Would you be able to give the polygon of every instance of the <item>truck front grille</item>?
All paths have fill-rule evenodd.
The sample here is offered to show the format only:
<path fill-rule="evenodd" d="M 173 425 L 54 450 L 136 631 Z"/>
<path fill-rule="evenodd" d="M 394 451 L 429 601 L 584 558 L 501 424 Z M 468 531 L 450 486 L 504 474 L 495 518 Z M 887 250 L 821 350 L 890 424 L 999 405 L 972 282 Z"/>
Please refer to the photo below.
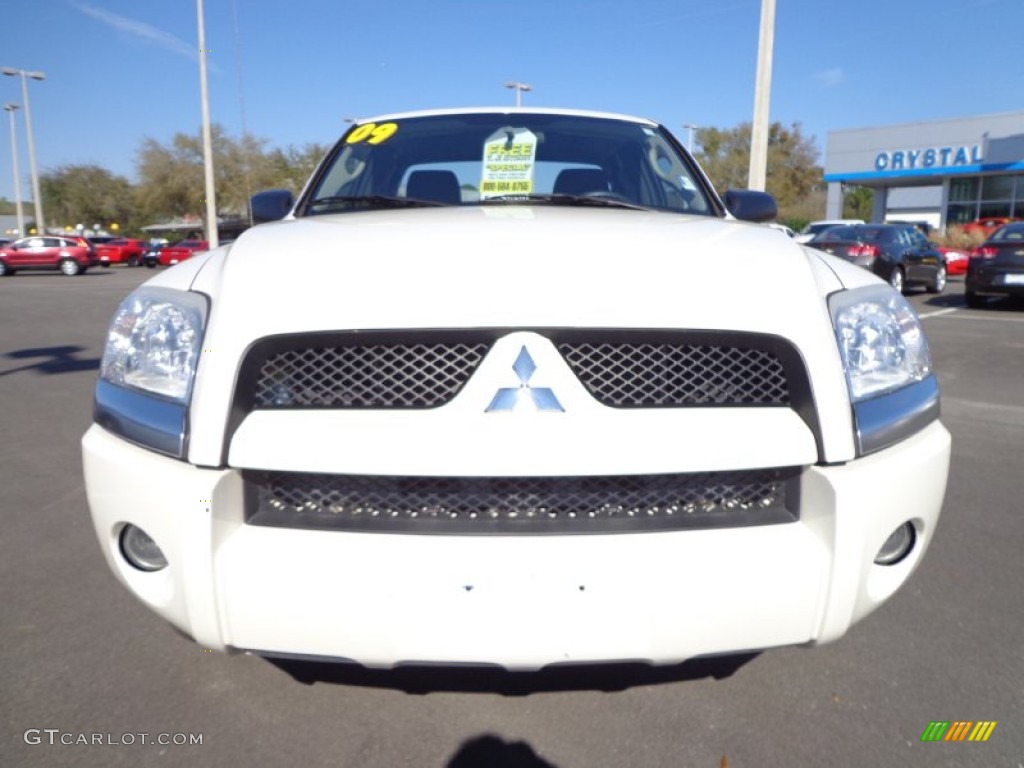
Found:
<path fill-rule="evenodd" d="M 246 356 L 239 382 L 238 402 L 242 410 L 274 408 L 434 408 L 450 403 L 472 376 L 497 338 L 509 330 L 360 331 L 276 337 L 259 341 Z M 535 329 L 552 341 L 574 374 L 600 403 L 612 407 L 767 406 L 794 407 L 793 389 L 805 390 L 806 372 L 792 346 L 776 337 L 731 332 L 589 329 L 585 330 Z"/>

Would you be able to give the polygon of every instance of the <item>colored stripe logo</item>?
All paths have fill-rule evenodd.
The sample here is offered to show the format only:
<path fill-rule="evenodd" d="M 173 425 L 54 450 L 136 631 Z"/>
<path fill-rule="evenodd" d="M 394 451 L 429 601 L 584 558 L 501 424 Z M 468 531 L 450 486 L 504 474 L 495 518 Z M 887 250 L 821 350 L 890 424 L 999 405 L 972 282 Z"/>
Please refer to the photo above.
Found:
<path fill-rule="evenodd" d="M 921 736 L 921 741 L 927 742 L 948 741 L 955 741 L 959 742 L 966 741 L 982 742 L 988 741 L 998 721 L 931 721 Z"/>

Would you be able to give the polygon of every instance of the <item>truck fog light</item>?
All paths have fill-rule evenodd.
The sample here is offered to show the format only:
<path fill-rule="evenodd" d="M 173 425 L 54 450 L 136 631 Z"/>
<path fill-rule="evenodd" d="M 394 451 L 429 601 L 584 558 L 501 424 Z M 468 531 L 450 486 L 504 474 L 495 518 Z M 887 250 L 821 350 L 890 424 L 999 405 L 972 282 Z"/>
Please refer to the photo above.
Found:
<path fill-rule="evenodd" d="M 916 542 L 916 533 L 912 523 L 906 522 L 897 528 L 884 543 L 878 552 L 874 560 L 874 564 L 885 565 L 893 565 L 904 559 L 913 548 Z"/>
<path fill-rule="evenodd" d="M 123 528 L 120 537 L 120 547 L 123 557 L 134 567 L 140 570 L 150 572 L 157 571 L 167 566 L 167 561 L 162 551 L 148 534 L 139 527 L 129 524 Z"/>

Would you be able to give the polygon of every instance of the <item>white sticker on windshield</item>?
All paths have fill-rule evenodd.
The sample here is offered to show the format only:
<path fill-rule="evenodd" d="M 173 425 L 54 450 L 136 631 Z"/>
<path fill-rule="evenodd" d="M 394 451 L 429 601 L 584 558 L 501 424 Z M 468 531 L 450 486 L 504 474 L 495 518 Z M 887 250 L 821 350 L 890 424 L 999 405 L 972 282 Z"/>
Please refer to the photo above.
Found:
<path fill-rule="evenodd" d="M 534 173 L 537 142 L 536 135 L 526 129 L 510 129 L 498 130 L 485 141 L 482 168 L 482 173 L 479 191 L 481 199 L 505 195 L 532 194 L 534 186 Z"/>

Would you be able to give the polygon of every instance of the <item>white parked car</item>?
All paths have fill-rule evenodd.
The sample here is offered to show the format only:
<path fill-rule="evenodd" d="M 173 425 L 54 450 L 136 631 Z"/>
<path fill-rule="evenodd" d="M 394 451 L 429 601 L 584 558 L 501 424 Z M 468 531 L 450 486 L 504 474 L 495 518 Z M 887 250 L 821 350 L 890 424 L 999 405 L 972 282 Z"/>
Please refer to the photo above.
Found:
<path fill-rule="evenodd" d="M 933 536 L 944 497 L 950 448 L 925 335 L 908 302 L 871 273 L 740 219 L 769 220 L 776 206 L 764 193 L 728 192 L 723 201 L 676 139 L 655 122 L 617 115 L 523 108 L 423 112 L 383 116 L 355 124 L 331 151 L 296 202 L 279 190 L 253 199 L 256 218 L 283 220 L 256 226 L 231 244 L 167 269 L 124 300 L 110 326 L 83 453 L 89 503 L 102 551 L 116 577 L 143 602 L 207 648 L 352 661 L 383 668 L 406 662 L 486 663 L 527 670 L 557 663 L 632 660 L 671 663 L 698 656 L 834 640 L 892 595 L 914 572 Z"/>
<path fill-rule="evenodd" d="M 775 222 L 766 222 L 768 227 L 780 232 L 790 238 L 796 238 L 797 234 L 793 229 L 786 225 Z"/>

